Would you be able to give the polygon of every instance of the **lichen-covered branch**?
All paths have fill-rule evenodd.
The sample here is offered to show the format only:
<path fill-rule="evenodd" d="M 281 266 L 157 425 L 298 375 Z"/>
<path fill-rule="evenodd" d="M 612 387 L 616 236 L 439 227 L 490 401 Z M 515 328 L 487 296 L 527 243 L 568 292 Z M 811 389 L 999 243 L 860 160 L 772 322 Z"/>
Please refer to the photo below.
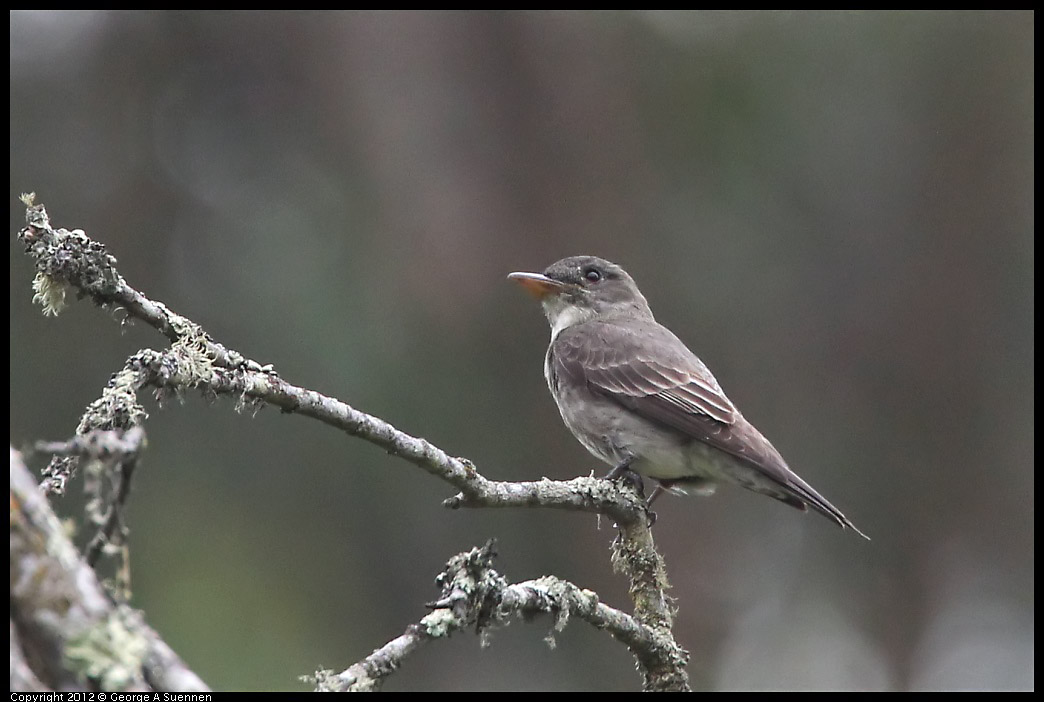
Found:
<path fill-rule="evenodd" d="M 39 442 L 33 447 L 36 451 L 59 456 L 74 456 L 87 459 L 85 490 L 89 497 L 86 509 L 89 520 L 99 528 L 86 547 L 85 559 L 88 565 L 95 568 L 103 553 L 118 556 L 115 584 L 121 601 L 130 601 L 130 580 L 129 549 L 127 545 L 128 529 L 124 519 L 124 507 L 129 496 L 131 477 L 146 442 L 144 429 L 138 425 L 126 431 L 111 431 L 95 430 L 63 442 Z"/>
<path fill-rule="evenodd" d="M 605 514 L 622 523 L 647 519 L 643 500 L 631 489 L 620 489 L 613 483 L 586 478 L 570 481 L 498 482 L 485 479 L 468 460 L 452 456 L 425 440 L 402 432 L 380 418 L 362 412 L 341 401 L 286 382 L 271 368 L 250 360 L 216 342 L 196 324 L 132 289 L 117 271 L 115 259 L 80 230 L 53 229 L 43 205 L 27 205 L 27 226 L 18 234 L 37 263 L 38 273 L 51 281 L 48 287 L 63 290 L 70 285 L 105 308 L 123 307 L 129 315 L 152 325 L 173 342 L 167 351 L 143 350 L 127 359 L 123 369 L 112 376 L 102 396 L 87 409 L 76 432 L 80 437 L 96 430 L 128 429 L 141 423 L 148 415 L 137 399 L 138 392 L 147 385 L 159 390 L 159 399 L 194 387 L 208 395 L 234 397 L 241 406 L 271 404 L 286 412 L 311 417 L 370 442 L 438 476 L 462 492 L 446 501 L 448 507 L 505 506 L 541 506 Z M 60 493 L 69 477 L 70 458 L 56 458 L 46 472 L 45 489 Z M 44 300 L 45 310 L 57 308 Z"/>
<path fill-rule="evenodd" d="M 157 329 L 173 343 L 183 343 L 186 338 L 196 338 L 217 365 L 235 367 L 246 361 L 240 354 L 230 351 L 209 337 L 197 324 L 171 311 L 162 303 L 150 299 L 129 285 L 116 268 L 117 260 L 107 252 L 103 244 L 90 238 L 81 230 L 53 229 L 43 205 L 35 205 L 35 194 L 24 194 L 21 199 L 27 207 L 26 218 L 27 226 L 20 231 L 19 238 L 26 246 L 26 252 L 36 260 L 37 276 L 33 284 L 35 301 L 42 304 L 45 314 L 57 315 L 64 307 L 68 287 L 75 288 L 79 297 L 89 296 L 101 307 L 114 310 L 121 308 L 130 316 L 140 319 Z"/>
<path fill-rule="evenodd" d="M 511 584 L 492 567 L 496 544 L 489 543 L 453 557 L 436 580 L 441 589 L 440 599 L 430 605 L 432 611 L 418 622 L 410 625 L 405 632 L 342 672 L 320 671 L 315 678 L 317 690 L 358 691 L 375 691 L 421 644 L 472 628 L 485 638 L 496 627 L 505 626 L 518 617 L 528 619 L 538 614 L 549 614 L 555 619 L 546 641 L 553 646 L 555 633 L 563 630 L 570 617 L 575 617 L 605 631 L 628 647 L 644 669 L 659 666 L 659 656 L 671 660 L 675 667 L 684 669 L 688 655 L 668 636 L 664 636 L 655 628 L 647 626 L 634 617 L 601 603 L 597 594 L 552 576 Z"/>
<path fill-rule="evenodd" d="M 158 401 L 194 388 L 208 397 L 226 396 L 235 399 L 237 408 L 275 406 L 286 412 L 311 417 L 376 445 L 444 480 L 460 492 L 443 503 L 448 507 L 543 507 L 603 514 L 613 519 L 621 529 L 614 547 L 614 566 L 629 578 L 637 621 L 656 634 L 642 656 L 636 651 L 647 689 L 687 689 L 683 650 L 671 639 L 672 610 L 666 594 L 667 584 L 663 563 L 653 544 L 645 501 L 632 487 L 585 476 L 567 481 L 498 482 L 483 477 L 469 460 L 455 457 L 424 439 L 407 434 L 387 422 L 336 399 L 286 382 L 268 365 L 261 365 L 216 342 L 201 327 L 133 289 L 117 271 L 115 259 L 80 230 L 53 229 L 45 210 L 26 195 L 27 225 L 18 235 L 36 261 L 35 299 L 43 305 L 45 313 L 58 314 L 70 288 L 107 309 L 119 310 L 156 328 L 172 343 L 164 350 L 144 349 L 129 357 L 121 370 L 112 376 L 101 397 L 88 407 L 76 431 L 80 438 L 99 431 L 129 430 L 140 425 L 148 415 L 137 398 L 143 389 L 152 388 Z M 77 464 L 76 456 L 55 456 L 44 472 L 43 488 L 61 493 Z M 408 630 L 399 646 L 414 646 L 416 634 Z M 662 639 L 670 644 L 653 644 Z"/>
<path fill-rule="evenodd" d="M 10 449 L 11 530 L 11 608 L 12 646 L 18 645 L 18 659 L 32 665 L 33 678 L 27 679 L 24 671 L 18 676 L 28 684 L 63 690 L 84 689 L 89 681 L 105 690 L 166 691 L 207 691 L 207 687 L 129 607 L 112 603 L 94 573 L 68 539 L 56 515 L 17 451 Z M 12 665 L 12 689 L 18 689 Z"/>

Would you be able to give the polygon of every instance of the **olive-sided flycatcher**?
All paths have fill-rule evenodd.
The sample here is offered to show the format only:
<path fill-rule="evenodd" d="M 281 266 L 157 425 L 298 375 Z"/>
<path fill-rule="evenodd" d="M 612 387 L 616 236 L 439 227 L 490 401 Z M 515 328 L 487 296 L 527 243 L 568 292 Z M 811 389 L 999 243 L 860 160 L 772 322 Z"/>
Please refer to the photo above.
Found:
<path fill-rule="evenodd" d="M 545 357 L 545 379 L 567 427 L 591 453 L 614 467 L 609 476 L 614 478 L 629 470 L 657 480 L 660 485 L 650 499 L 663 488 L 709 494 L 717 482 L 730 482 L 777 499 L 803 511 L 809 507 L 865 537 L 851 521 L 789 468 L 779 453 L 736 409 L 705 365 L 670 331 L 656 322 L 648 304 L 630 276 L 620 266 L 592 256 L 574 256 L 553 263 L 542 274 L 519 272 L 508 275 L 540 300 L 551 327 L 551 342 Z"/>

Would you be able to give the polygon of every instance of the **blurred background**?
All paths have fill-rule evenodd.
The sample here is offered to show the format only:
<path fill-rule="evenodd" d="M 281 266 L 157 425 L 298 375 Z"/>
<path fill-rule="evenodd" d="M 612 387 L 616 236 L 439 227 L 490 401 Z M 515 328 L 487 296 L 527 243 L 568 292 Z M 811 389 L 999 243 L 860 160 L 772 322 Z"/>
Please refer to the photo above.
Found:
<path fill-rule="evenodd" d="M 655 530 L 678 600 L 677 639 L 692 653 L 692 685 L 702 689 L 1033 689 L 1033 15 L 1029 12 L 220 13 L 15 11 L 11 18 L 11 442 L 70 437 L 82 412 L 130 353 L 165 341 L 142 323 L 125 329 L 86 301 L 48 319 L 30 302 L 33 268 L 13 235 L 25 223 L 19 192 L 35 191 L 57 227 L 80 228 L 107 245 L 131 285 L 201 324 L 220 342 L 278 370 L 285 380 L 332 395 L 470 460 L 493 479 L 568 478 L 604 469 L 565 430 L 541 376 L 548 330 L 538 305 L 504 277 L 513 270 L 539 270 L 566 254 L 598 254 L 631 271 L 657 314 L 708 364 L 732 399 L 797 471 L 874 539 L 868 543 L 821 518 L 727 485 L 711 498 L 662 498 Z M 432 579 L 453 554 L 497 537 L 500 571 L 515 581 L 552 573 L 599 592 L 606 603 L 629 610 L 625 581 L 609 567 L 612 526 L 589 515 L 533 510 L 446 510 L 440 503 L 455 490 L 399 459 L 311 420 L 266 409 L 254 417 L 190 394 L 160 409 L 147 397 L 149 449 L 135 478 L 130 512 L 134 604 L 198 673 L 215 689 L 308 689 L 296 678 L 321 666 L 342 670 L 418 621 L 437 592 Z M 576 620 L 547 648 L 545 619 L 501 630 L 485 650 L 473 634 L 425 647 L 388 681 L 388 690 L 633 690 L 641 685 L 627 650 Z M 81 479 L 56 503 L 63 516 L 82 513 Z"/>

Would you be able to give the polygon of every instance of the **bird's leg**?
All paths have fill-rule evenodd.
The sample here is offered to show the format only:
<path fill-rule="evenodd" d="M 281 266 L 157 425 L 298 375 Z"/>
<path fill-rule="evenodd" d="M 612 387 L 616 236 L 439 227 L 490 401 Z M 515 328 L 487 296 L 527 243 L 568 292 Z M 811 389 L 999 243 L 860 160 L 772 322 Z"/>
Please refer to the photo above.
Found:
<path fill-rule="evenodd" d="M 650 508 L 655 499 L 656 500 L 659 495 L 671 489 L 672 481 L 668 481 L 658 480 L 656 486 L 646 501 L 645 508 L 649 518 L 649 527 L 653 526 L 657 519 L 657 513 Z"/>
<path fill-rule="evenodd" d="M 650 507 L 655 499 L 661 494 L 670 489 L 670 484 L 665 485 L 663 481 L 658 481 L 658 483 L 646 501 L 646 508 Z"/>

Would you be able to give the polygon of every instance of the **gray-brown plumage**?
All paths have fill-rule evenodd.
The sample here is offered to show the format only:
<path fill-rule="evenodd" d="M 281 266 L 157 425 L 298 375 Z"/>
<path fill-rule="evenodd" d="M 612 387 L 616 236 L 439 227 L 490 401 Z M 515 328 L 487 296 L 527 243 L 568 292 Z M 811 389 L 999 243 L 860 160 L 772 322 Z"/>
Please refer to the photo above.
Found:
<path fill-rule="evenodd" d="M 613 474 L 628 469 L 658 480 L 665 487 L 711 492 L 717 482 L 731 482 L 782 501 L 804 511 L 808 506 L 865 537 L 844 515 L 790 469 L 775 448 L 736 409 L 705 365 L 669 330 L 658 324 L 634 281 L 621 267 L 594 256 L 574 256 L 554 263 L 542 273 L 513 273 L 509 275 L 540 299 L 553 331 L 545 362 L 545 377 L 567 427 L 590 452 L 615 467 Z"/>

